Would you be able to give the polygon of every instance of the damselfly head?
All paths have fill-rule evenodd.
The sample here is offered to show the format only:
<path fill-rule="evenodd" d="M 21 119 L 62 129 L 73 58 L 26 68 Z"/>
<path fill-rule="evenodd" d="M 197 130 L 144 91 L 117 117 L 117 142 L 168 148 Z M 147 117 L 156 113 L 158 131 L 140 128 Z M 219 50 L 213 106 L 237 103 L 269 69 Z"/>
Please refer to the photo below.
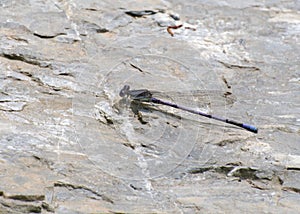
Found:
<path fill-rule="evenodd" d="M 124 85 L 124 86 L 119 93 L 119 96 L 123 97 L 127 95 L 128 95 L 128 90 L 129 92 L 130 86 L 128 85 Z"/>

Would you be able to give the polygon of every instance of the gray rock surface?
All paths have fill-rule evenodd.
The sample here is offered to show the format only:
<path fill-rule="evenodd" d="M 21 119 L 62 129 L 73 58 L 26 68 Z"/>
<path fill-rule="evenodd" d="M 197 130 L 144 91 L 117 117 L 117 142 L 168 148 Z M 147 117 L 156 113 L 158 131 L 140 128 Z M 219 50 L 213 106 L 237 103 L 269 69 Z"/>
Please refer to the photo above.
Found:
<path fill-rule="evenodd" d="M 260 0 L 240 1 L 227 0 L 221 1 L 176 1 L 117 1 L 75 0 L 71 1 L 29 0 L 0 1 L 0 213 L 298 213 L 300 208 L 300 140 L 300 2 L 295 0 L 281 1 L 264 1 Z M 136 89 L 147 88 L 156 91 L 169 92 L 170 96 L 165 95 L 165 99 L 207 112 L 255 125 L 259 128 L 258 135 L 245 130 L 173 109 L 149 104 L 130 103 L 119 97 L 119 92 L 125 83 Z"/>

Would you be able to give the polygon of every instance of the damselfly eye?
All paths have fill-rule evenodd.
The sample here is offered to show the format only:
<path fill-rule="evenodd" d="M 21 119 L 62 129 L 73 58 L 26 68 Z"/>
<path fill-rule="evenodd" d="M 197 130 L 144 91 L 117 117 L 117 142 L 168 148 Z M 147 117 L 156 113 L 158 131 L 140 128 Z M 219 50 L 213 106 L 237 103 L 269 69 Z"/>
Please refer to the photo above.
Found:
<path fill-rule="evenodd" d="M 124 85 L 124 86 L 119 93 L 119 96 L 123 97 L 127 95 L 130 88 L 130 86 L 128 85 Z"/>

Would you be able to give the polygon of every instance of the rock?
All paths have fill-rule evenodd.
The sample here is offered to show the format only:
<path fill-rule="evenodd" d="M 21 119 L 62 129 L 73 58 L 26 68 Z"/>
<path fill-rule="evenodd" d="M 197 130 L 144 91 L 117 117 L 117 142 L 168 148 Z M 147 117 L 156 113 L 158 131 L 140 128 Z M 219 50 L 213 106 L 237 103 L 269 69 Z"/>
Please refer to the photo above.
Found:
<path fill-rule="evenodd" d="M 0 213 L 227 213 L 268 213 L 297 213 L 299 209 L 299 136 L 300 132 L 299 89 L 299 28 L 299 5 L 292 1 L 201 1 L 107 1 L 83 0 L 69 1 L 16 1 L 1 1 L 0 10 Z M 133 102 L 118 93 L 126 84 L 132 89 L 149 89 L 154 97 L 221 117 L 258 127 L 259 132 L 255 134 L 231 125 L 149 102 Z"/>

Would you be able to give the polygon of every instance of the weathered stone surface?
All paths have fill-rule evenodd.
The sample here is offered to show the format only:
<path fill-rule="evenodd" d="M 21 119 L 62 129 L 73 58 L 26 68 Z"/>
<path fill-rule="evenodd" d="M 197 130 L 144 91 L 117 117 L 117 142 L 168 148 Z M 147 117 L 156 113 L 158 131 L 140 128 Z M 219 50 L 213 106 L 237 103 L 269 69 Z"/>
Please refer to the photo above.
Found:
<path fill-rule="evenodd" d="M 162 1 L 158 0 L 136 1 L 97 1 L 93 0 L 55 1 L 46 0 L 36 1 L 0 1 L 0 213 L 238 213 L 298 213 L 300 196 L 299 175 L 300 93 L 300 5 L 299 1 L 234 1 L 230 0 L 216 1 Z M 119 91 L 127 83 L 134 89 L 149 89 L 168 92 L 169 95 L 154 94 L 160 98 L 206 112 L 255 125 L 259 130 L 257 134 L 177 110 L 149 104 L 133 103 L 119 97 Z"/>

